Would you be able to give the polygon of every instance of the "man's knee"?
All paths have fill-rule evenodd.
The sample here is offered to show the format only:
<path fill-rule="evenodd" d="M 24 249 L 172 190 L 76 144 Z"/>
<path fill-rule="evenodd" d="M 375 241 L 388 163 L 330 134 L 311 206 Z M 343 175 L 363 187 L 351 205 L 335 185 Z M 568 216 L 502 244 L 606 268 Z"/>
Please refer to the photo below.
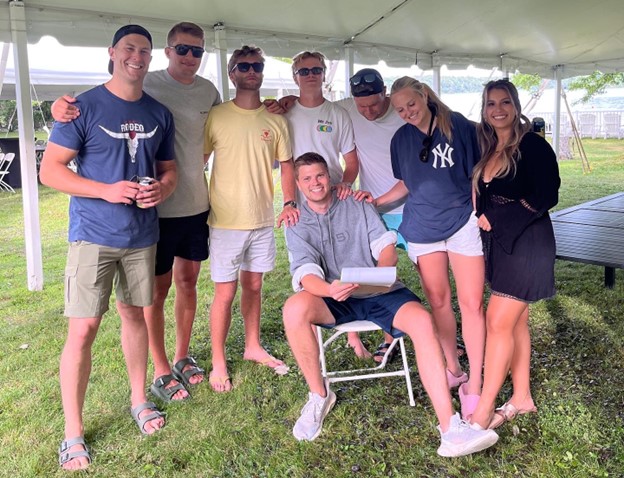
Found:
<path fill-rule="evenodd" d="M 397 312 L 392 326 L 405 333 L 415 342 L 418 337 L 435 335 L 435 329 L 432 316 L 419 302 L 408 302 L 401 307 Z"/>
<path fill-rule="evenodd" d="M 284 305 L 283 310 L 283 315 L 284 325 L 288 328 L 304 326 L 308 326 L 313 323 L 314 309 L 313 297 L 309 294 L 304 292 L 300 292 L 288 298 Z"/>

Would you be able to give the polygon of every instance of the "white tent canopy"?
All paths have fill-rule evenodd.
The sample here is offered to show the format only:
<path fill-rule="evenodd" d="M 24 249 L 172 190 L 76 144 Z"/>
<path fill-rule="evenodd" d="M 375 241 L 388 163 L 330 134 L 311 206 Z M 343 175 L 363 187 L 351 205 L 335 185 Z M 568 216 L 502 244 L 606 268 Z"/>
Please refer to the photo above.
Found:
<path fill-rule="evenodd" d="M 497 67 L 504 72 L 520 71 L 555 78 L 560 89 L 560 79 L 594 71 L 624 71 L 624 2 L 620 0 L 526 0 L 513 2 L 497 0 L 440 0 L 433 2 L 418 0 L 316 0 L 312 2 L 289 0 L 188 0 L 184 1 L 124 0 L 0 0 L 0 42 L 13 43 L 20 133 L 20 148 L 29 290 L 39 290 L 43 285 L 34 145 L 27 44 L 37 42 L 43 35 L 52 35 L 65 45 L 82 46 L 108 46 L 115 31 L 124 24 L 139 23 L 152 32 L 156 47 L 163 47 L 167 31 L 173 23 L 186 20 L 200 24 L 208 33 L 206 45 L 218 54 L 217 75 L 221 91 L 227 90 L 226 54 L 242 44 L 254 43 L 262 47 L 268 56 L 289 57 L 303 49 L 319 49 L 332 59 L 345 58 L 350 69 L 354 63 L 375 64 L 382 60 L 393 66 L 418 65 L 422 70 L 434 70 L 434 88 L 439 85 L 439 67 L 462 68 L 471 65 L 481 68 Z M 0 81 L 4 73 L 5 54 L 0 59 Z M 558 133 L 555 128 L 554 134 L 556 150 Z"/>

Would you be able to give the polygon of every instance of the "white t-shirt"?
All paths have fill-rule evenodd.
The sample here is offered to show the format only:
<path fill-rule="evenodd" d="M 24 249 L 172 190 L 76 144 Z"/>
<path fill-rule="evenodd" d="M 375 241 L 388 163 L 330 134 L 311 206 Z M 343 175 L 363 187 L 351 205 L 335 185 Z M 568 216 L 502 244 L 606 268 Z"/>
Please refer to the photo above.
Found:
<path fill-rule="evenodd" d="M 371 192 L 375 198 L 387 192 L 397 181 L 393 174 L 390 153 L 390 142 L 396 131 L 405 123 L 394 110 L 391 105 L 383 116 L 373 121 L 368 120 L 358 112 L 353 98 L 346 98 L 335 103 L 347 111 L 351 119 L 354 131 L 360 165 L 359 173 L 360 183 L 360 189 Z M 402 214 L 403 204 L 391 209 L 384 207 L 379 213 Z"/>
<path fill-rule="evenodd" d="M 177 82 L 165 69 L 148 73 L 144 81 L 143 90 L 168 108 L 174 117 L 175 129 L 175 155 L 177 170 L 177 186 L 171 196 L 161 204 L 157 206 L 159 217 L 169 218 L 194 216 L 209 210 L 209 198 L 207 182 L 204 172 L 204 159 L 203 150 L 205 122 L 211 107 L 222 102 L 218 91 L 210 81 L 197 75 L 195 81 L 189 85 Z"/>
<path fill-rule="evenodd" d="M 285 115 L 288 121 L 294 159 L 307 152 L 314 152 L 320 154 L 328 162 L 331 183 L 336 184 L 342 181 L 343 171 L 340 161 L 340 154 L 345 154 L 355 150 L 355 143 L 353 129 L 349 116 L 344 109 L 326 100 L 319 107 L 304 107 L 297 100 L 292 108 Z"/>

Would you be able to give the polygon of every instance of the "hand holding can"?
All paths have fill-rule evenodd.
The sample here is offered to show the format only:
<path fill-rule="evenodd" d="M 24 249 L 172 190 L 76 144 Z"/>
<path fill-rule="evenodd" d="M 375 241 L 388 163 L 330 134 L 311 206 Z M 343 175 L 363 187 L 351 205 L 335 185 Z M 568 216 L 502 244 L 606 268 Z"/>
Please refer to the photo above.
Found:
<path fill-rule="evenodd" d="M 145 187 L 151 185 L 156 182 L 153 178 L 149 177 L 139 177 L 138 179 L 138 183 L 141 188 L 139 194 L 146 191 Z M 141 201 L 137 200 L 136 203 L 137 207 L 142 208 L 150 207 Z"/>

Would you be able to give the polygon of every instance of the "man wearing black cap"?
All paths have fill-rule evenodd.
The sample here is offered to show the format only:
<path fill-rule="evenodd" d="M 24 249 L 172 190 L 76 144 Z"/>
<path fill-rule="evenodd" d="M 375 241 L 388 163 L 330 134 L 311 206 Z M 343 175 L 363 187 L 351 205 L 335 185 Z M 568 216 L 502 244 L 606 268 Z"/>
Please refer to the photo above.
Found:
<path fill-rule="evenodd" d="M 69 317 L 68 335 L 61 358 L 60 369 L 61 392 L 65 419 L 65 437 L 59 451 L 59 462 L 64 469 L 84 469 L 92 461 L 84 440 L 82 411 L 91 368 L 91 348 L 103 315 L 107 310 L 113 282 L 116 286 L 116 304 L 121 320 L 121 340 L 131 387 L 131 414 L 143 434 L 151 434 L 164 426 L 164 419 L 153 403 L 147 401 L 145 390 L 148 340 L 143 308 L 152 303 L 155 245 L 159 236 L 156 206 L 166 199 L 176 187 L 176 171 L 174 159 L 174 127 L 172 115 L 166 108 L 141 90 L 151 60 L 152 40 L 148 31 L 139 25 L 126 25 L 115 33 L 109 52 L 112 79 L 78 96 L 77 101 L 81 115 L 71 123 L 56 123 L 42 161 L 40 177 L 43 183 L 70 195 L 69 224 L 69 250 L 66 269 L 65 315 Z M 77 163 L 76 173 L 66 166 L 73 160 Z"/>

